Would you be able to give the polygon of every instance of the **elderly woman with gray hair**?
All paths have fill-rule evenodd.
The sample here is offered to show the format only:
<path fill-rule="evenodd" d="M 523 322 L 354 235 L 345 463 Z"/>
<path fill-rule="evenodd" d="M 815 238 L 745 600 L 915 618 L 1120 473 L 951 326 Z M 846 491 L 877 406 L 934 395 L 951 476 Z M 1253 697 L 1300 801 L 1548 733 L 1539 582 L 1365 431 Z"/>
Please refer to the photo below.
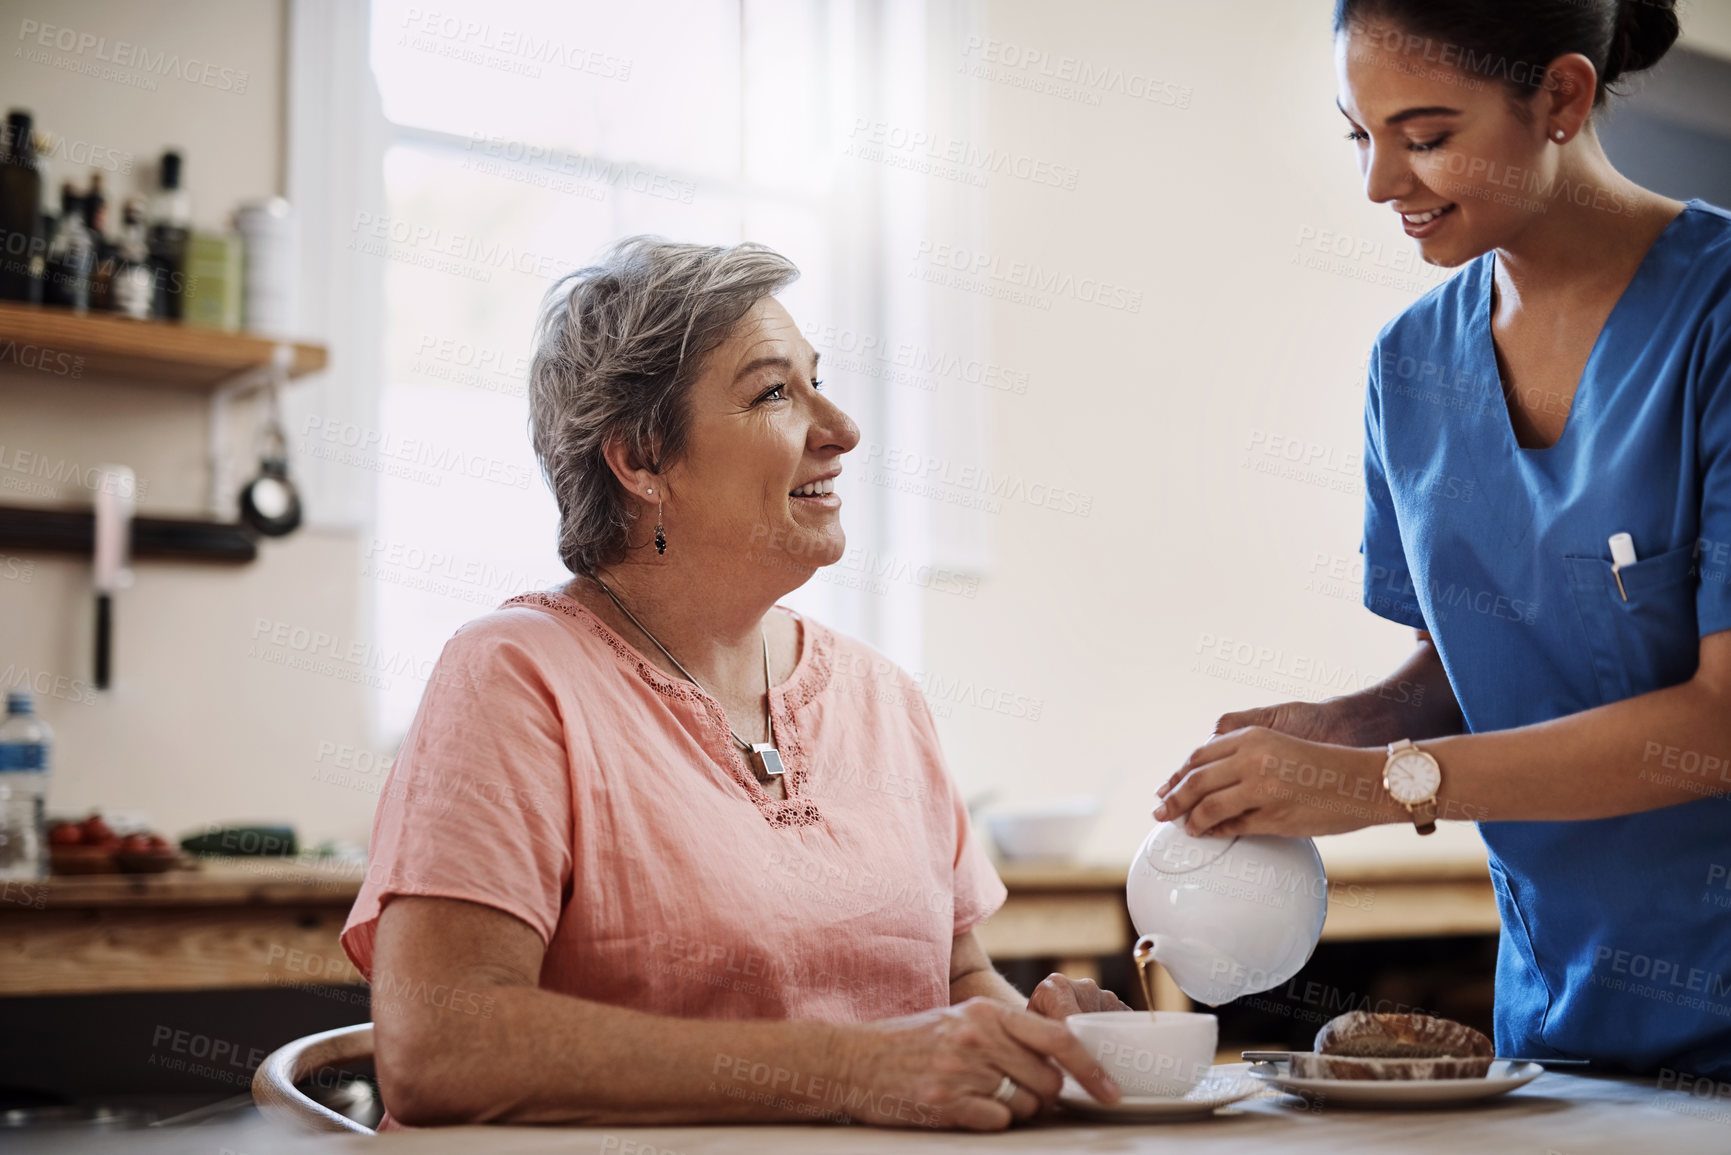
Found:
<path fill-rule="evenodd" d="M 664 1122 L 848 1119 L 883 1125 L 999 1129 L 1051 1106 L 1066 1069 L 1102 1100 L 1119 1091 L 1057 1018 L 1122 1005 L 1091 983 L 1049 977 L 1027 1003 L 993 969 L 973 931 L 1005 898 L 945 768 L 929 710 L 913 679 L 874 650 L 776 604 L 845 550 L 835 480 L 860 431 L 821 390 L 816 354 L 775 295 L 798 275 L 789 261 L 762 246 L 706 247 L 634 237 L 553 288 L 540 321 L 530 384 L 530 432 L 560 513 L 559 553 L 576 577 L 561 589 L 523 594 L 460 629 L 443 650 L 375 816 L 369 872 L 342 936 L 346 951 L 372 984 L 377 1068 L 391 1126 L 473 1122 Z"/>

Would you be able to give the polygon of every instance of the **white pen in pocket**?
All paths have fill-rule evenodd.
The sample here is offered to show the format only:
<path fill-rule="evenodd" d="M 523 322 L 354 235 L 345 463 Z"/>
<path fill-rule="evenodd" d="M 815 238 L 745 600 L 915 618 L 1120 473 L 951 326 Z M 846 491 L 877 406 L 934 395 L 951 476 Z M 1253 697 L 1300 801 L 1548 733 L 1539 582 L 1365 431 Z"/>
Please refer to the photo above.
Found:
<path fill-rule="evenodd" d="M 1622 599 L 1627 603 L 1628 599 L 1619 571 L 1623 566 L 1636 564 L 1637 558 L 1631 535 L 1627 533 L 1619 533 L 1609 537 L 1609 547 L 1611 552 L 1613 575 L 1617 582 Z"/>

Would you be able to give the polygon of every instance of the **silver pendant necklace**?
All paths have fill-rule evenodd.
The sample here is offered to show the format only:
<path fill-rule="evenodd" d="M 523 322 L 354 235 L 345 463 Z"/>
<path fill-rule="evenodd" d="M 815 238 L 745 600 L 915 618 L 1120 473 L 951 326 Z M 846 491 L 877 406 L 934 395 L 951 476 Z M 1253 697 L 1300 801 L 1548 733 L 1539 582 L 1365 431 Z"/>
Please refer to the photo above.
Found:
<path fill-rule="evenodd" d="M 748 764 L 760 782 L 767 782 L 784 774 L 785 768 L 774 742 L 773 719 L 769 706 L 768 696 L 771 685 L 771 676 L 766 634 L 759 627 L 763 646 L 766 695 L 765 712 L 766 742 L 757 743 L 748 742 L 728 727 L 730 735 L 746 751 Z M 699 682 L 678 660 L 631 612 L 598 576 L 590 573 L 591 578 L 599 585 L 618 609 L 700 690 L 707 694 Z"/>

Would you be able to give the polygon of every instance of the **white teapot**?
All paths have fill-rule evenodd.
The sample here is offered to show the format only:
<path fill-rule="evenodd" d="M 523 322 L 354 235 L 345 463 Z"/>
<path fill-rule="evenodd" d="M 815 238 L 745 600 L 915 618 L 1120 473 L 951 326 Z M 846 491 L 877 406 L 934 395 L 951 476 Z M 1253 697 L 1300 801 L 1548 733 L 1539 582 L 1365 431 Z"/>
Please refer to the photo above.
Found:
<path fill-rule="evenodd" d="M 1161 823 L 1150 832 L 1132 860 L 1127 883 L 1127 907 L 1139 936 L 1138 955 L 1159 961 L 1184 993 L 1202 1004 L 1217 1005 L 1285 983 L 1303 967 L 1317 944 L 1326 917 L 1327 885 L 1322 863 L 1311 839 L 1267 836 L 1192 837 L 1177 823 Z"/>

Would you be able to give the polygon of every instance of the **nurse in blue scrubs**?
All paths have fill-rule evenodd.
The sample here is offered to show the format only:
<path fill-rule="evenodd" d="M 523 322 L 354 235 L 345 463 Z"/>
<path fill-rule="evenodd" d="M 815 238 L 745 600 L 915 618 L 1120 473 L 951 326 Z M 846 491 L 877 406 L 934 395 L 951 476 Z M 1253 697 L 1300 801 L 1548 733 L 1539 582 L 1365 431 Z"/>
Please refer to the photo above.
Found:
<path fill-rule="evenodd" d="M 1731 214 L 1699 200 L 1681 204 L 1634 185 L 1609 164 L 1593 128 L 1613 81 L 1654 64 L 1679 33 L 1671 3 L 1628 0 L 1338 0 L 1335 16 L 1339 106 L 1371 200 L 1393 210 L 1428 262 L 1460 270 L 1383 329 L 1370 362 L 1365 431 L 1364 602 L 1372 612 L 1419 631 L 1413 656 L 1379 686 L 1319 703 L 1295 702 L 1229 715 L 1163 788 L 1156 818 L 1183 819 L 1192 832 L 1320 835 L 1386 822 L 1478 821 L 1502 918 L 1496 980 L 1495 1041 L 1500 1055 L 1583 1057 L 1604 1068 L 1731 1078 L 1731 344 Z"/>

